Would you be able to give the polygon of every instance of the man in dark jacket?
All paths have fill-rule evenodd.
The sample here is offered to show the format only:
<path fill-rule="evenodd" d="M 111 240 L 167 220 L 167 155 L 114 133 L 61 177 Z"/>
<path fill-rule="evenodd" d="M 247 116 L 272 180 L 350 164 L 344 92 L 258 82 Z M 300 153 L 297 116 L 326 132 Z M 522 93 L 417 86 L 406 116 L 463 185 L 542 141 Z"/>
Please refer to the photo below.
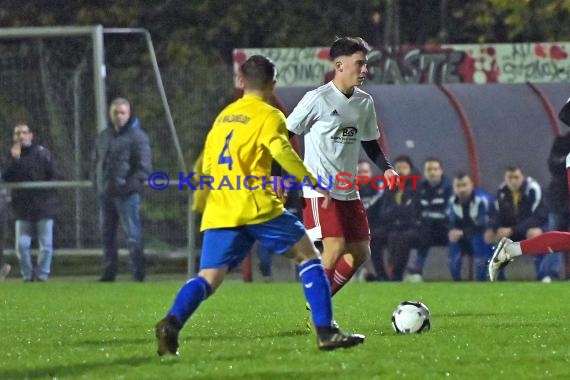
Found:
<path fill-rule="evenodd" d="M 570 131 L 568 133 L 555 137 L 548 159 L 548 165 L 551 176 L 551 180 L 547 189 L 545 199 L 549 210 L 548 225 L 550 231 L 570 231 L 570 214 L 569 195 L 566 163 L 566 159 L 570 152 Z M 558 252 L 547 256 L 543 260 L 542 266 L 545 268 L 552 268 L 547 270 L 550 274 L 551 279 L 557 279 L 557 277 L 552 278 L 551 275 L 559 273 L 562 265 L 562 253 Z M 567 105 L 562 109 L 568 109 Z"/>
<path fill-rule="evenodd" d="M 384 264 L 383 246 L 380 243 L 382 239 L 380 221 L 379 223 L 380 211 L 384 190 L 375 189 L 370 183 L 359 185 L 360 198 L 366 211 L 370 230 L 370 236 L 371 256 L 364 264 L 361 270 L 365 281 L 386 280 L 387 276 Z M 366 160 L 360 160 L 358 163 L 357 175 L 369 178 L 373 178 L 374 174 L 372 170 L 372 166 L 370 162 Z M 380 182 L 379 186 L 383 185 Z"/>
<path fill-rule="evenodd" d="M 419 214 L 419 226 L 415 238 L 415 242 L 418 252 L 415 260 L 409 268 L 410 274 L 407 280 L 411 282 L 423 281 L 423 270 L 427 257 L 430 248 L 434 246 L 448 246 L 448 216 L 447 212 L 449 200 L 452 194 L 452 188 L 451 183 L 448 178 L 444 175 L 442 164 L 438 158 L 430 157 L 424 161 L 424 179 L 418 184 L 418 189 L 415 193 L 415 199 L 417 209 Z"/>
<path fill-rule="evenodd" d="M 381 229 L 379 242 L 377 242 L 381 247 L 385 246 L 389 254 L 389 261 L 391 270 L 388 270 L 391 281 L 402 281 L 404 272 L 408 261 L 410 251 L 413 247 L 418 226 L 418 220 L 414 196 L 415 191 L 409 179 L 405 181 L 403 188 L 397 187 L 391 190 L 387 189 L 384 194 L 379 212 L 379 225 Z M 410 157 L 403 155 L 398 157 L 393 161 L 395 169 L 399 175 L 406 177 L 413 175 L 418 175 L 415 170 L 414 166 Z"/>
<path fill-rule="evenodd" d="M 535 237 L 543 233 L 547 224 L 548 210 L 543 199 L 541 186 L 532 178 L 524 175 L 520 167 L 513 166 L 507 168 L 505 174 L 505 181 L 499 188 L 495 203 L 496 215 L 492 223 L 492 229 L 487 230 L 485 238 L 487 242 L 494 243 L 504 237 L 517 241 Z M 535 262 L 537 276 L 540 281 L 548 276 L 558 278 L 559 273 L 550 273 L 551 269 L 555 271 L 561 268 L 544 268 L 542 262 L 547 255 L 537 255 Z"/>
<path fill-rule="evenodd" d="M 132 265 L 132 273 L 135 281 L 144 281 L 145 273 L 145 262 L 141 222 L 140 217 L 140 194 L 143 184 L 151 172 L 151 151 L 148 138 L 145 132 L 141 129 L 139 120 L 131 114 L 131 105 L 125 98 L 117 98 L 111 103 L 110 110 L 111 125 L 100 133 L 97 139 L 95 153 L 97 189 L 101 207 L 101 229 L 104 260 L 104 267 L 100 281 L 114 281 L 118 270 L 118 252 L 117 229 L 120 222 L 126 237 Z"/>
<path fill-rule="evenodd" d="M 26 282 L 37 280 L 46 281 L 50 273 L 53 253 L 53 231 L 54 219 L 60 208 L 58 197 L 55 189 L 19 189 L 13 191 L 11 203 L 15 218 L 15 248 L 19 259 L 21 275 Z M 7 155 L 2 177 L 7 182 L 51 181 L 61 179 L 61 175 L 57 165 L 51 153 L 44 147 L 33 142 L 33 134 L 26 122 L 19 122 L 14 126 L 13 137 L 13 146 Z M 32 235 L 36 230 L 40 253 L 38 267 L 34 270 L 31 259 L 30 250 Z"/>

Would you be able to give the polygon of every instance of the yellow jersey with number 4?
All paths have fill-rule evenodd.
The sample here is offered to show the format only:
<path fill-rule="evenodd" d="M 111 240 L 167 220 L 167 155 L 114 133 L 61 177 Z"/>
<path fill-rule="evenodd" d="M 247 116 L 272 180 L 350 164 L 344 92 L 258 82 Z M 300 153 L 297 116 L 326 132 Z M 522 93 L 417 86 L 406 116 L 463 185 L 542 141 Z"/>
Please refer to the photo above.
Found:
<path fill-rule="evenodd" d="M 257 224 L 270 220 L 282 214 L 285 209 L 283 203 L 277 196 L 275 191 L 277 183 L 272 182 L 271 171 L 272 159 L 276 160 L 284 170 L 301 181 L 317 184 L 316 180 L 293 149 L 289 141 L 285 117 L 281 111 L 267 103 L 260 97 L 247 94 L 226 107 L 217 117 L 206 139 L 204 152 L 203 173 L 211 177 L 202 179 L 201 187 L 207 186 L 204 182 L 211 182 L 212 189 L 208 197 L 202 220 L 201 230 Z"/>

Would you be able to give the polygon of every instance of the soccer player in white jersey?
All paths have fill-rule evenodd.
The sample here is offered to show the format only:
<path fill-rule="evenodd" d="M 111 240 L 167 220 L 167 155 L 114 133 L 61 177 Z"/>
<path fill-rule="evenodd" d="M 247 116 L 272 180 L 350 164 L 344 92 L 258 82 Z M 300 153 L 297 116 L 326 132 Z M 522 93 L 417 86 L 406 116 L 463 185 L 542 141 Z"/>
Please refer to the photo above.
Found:
<path fill-rule="evenodd" d="M 370 232 L 365 210 L 354 185 L 346 190 L 338 189 L 347 186 L 336 181 L 335 176 L 340 172 L 350 173 L 353 182 L 357 169 L 360 146 L 362 146 L 369 157 L 383 172 L 388 180 L 397 175 L 382 151 L 377 141 L 380 137 L 373 100 L 371 96 L 358 88 L 363 82 L 367 73 L 367 54 L 369 50 L 367 43 L 361 38 L 344 37 L 336 40 L 329 51 L 335 70 L 334 80 L 306 94 L 287 119 L 287 128 L 293 133 L 304 136 L 305 148 L 304 163 L 315 176 L 319 176 L 323 185 L 330 186 L 331 202 L 326 210 L 320 207 L 323 199 L 320 194 L 307 187 L 303 187 L 303 214 L 305 226 L 313 240 L 323 240 L 322 262 L 331 286 L 332 295 L 338 292 L 370 255 Z M 328 183 L 331 177 L 333 184 Z"/>

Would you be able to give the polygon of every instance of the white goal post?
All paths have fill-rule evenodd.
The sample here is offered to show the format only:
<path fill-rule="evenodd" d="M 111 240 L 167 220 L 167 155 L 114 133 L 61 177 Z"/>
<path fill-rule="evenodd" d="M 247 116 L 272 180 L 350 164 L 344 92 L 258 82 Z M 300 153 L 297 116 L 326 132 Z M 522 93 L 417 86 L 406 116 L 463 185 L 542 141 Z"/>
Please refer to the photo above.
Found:
<path fill-rule="evenodd" d="M 97 132 L 106 128 L 108 121 L 107 113 L 106 84 L 107 68 L 105 62 L 105 51 L 104 42 L 105 36 L 115 34 L 134 35 L 142 36 L 145 40 L 169 130 L 175 150 L 178 167 L 185 173 L 187 172 L 183 154 L 178 138 L 170 108 L 167 99 L 150 33 L 144 28 L 105 28 L 101 25 L 93 26 L 72 26 L 0 28 L 0 43 L 17 44 L 13 41 L 35 41 L 62 38 L 78 38 L 85 39 L 84 45 L 90 47 L 80 53 L 82 60 L 73 73 L 73 78 L 66 78 L 69 82 L 82 80 L 89 89 L 92 95 L 92 123 L 87 123 L 79 119 L 82 115 L 75 115 L 75 121 L 70 121 L 68 129 L 70 140 L 74 142 L 74 151 L 65 157 L 66 160 L 75 162 L 73 170 L 73 180 L 46 182 L 0 184 L 4 188 L 14 189 L 19 188 L 59 188 L 71 190 L 75 188 L 75 238 L 77 243 L 76 248 L 81 248 L 81 238 L 82 234 L 80 221 L 83 204 L 80 190 L 93 186 L 91 181 L 81 177 L 79 168 L 86 159 L 85 147 L 81 148 L 80 140 L 85 134 L 86 130 L 80 127 L 96 124 Z M 187 245 L 189 252 L 188 271 L 191 275 L 196 272 L 195 263 L 196 254 L 193 242 L 196 238 L 193 218 L 189 210 L 187 226 Z M 59 52 L 57 58 L 61 62 L 65 62 L 65 52 Z M 91 84 L 86 83 L 85 75 L 92 73 Z M 189 192 L 188 200 L 191 206 L 193 192 Z M 72 87 L 70 83 L 65 91 L 69 92 Z M 72 43 L 68 49 L 73 49 Z M 82 113 L 74 109 L 75 113 Z M 77 79 L 81 75 L 83 79 Z M 74 98 L 80 97 L 74 94 Z M 41 70 L 45 71 L 42 65 Z M 61 108 L 60 104 L 55 105 Z M 44 50 L 49 50 L 48 46 Z"/>

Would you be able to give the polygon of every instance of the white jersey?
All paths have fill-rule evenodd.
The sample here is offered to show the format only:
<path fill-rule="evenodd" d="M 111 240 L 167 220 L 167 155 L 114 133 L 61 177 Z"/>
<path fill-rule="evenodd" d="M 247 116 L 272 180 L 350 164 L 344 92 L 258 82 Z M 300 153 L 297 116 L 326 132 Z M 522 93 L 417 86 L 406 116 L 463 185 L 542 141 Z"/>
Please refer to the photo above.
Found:
<path fill-rule="evenodd" d="M 370 95 L 356 87 L 351 97 L 347 98 L 332 82 L 326 84 L 306 93 L 287 119 L 287 128 L 292 132 L 299 135 L 304 135 L 304 163 L 324 187 L 330 187 L 331 197 L 338 200 L 351 200 L 358 199 L 359 195 L 354 186 L 347 190 L 336 189 L 337 184 L 336 175 L 341 172 L 350 173 L 350 176 L 343 176 L 343 180 L 349 180 L 353 183 L 357 170 L 361 141 L 377 140 L 380 136 L 376 120 L 376 115 L 373 100 Z M 319 193 L 307 187 L 303 187 L 303 196 L 307 198 L 320 197 Z M 346 182 L 340 182 L 341 187 L 346 187 Z"/>

